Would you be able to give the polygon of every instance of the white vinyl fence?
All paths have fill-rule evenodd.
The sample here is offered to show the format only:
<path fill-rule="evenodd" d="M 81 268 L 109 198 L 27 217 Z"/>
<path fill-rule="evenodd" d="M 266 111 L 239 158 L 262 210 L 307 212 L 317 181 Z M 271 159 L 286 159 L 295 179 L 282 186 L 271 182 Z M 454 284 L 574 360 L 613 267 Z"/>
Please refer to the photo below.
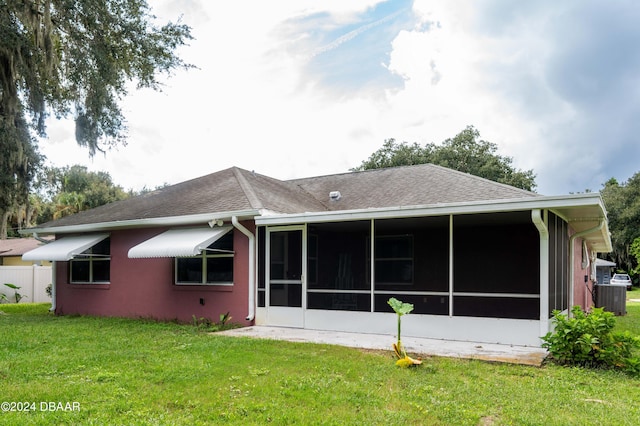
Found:
<path fill-rule="evenodd" d="M 0 293 L 4 293 L 7 297 L 9 303 L 15 303 L 15 297 L 14 290 L 4 285 L 6 283 L 10 283 L 15 285 L 21 287 L 17 292 L 26 297 L 21 300 L 21 303 L 38 302 L 51 302 L 51 298 L 46 293 L 46 288 L 52 281 L 52 266 L 40 266 L 34 265 L 32 266 L 0 266 Z M 8 303 L 6 301 L 1 303 Z"/>

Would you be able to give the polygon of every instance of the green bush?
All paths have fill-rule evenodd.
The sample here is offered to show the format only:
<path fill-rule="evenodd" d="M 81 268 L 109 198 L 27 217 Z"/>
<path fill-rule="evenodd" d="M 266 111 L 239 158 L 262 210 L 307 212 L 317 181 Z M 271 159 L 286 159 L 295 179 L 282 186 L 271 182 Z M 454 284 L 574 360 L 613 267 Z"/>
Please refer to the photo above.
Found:
<path fill-rule="evenodd" d="M 548 349 L 553 360 L 559 364 L 595 368 L 604 368 L 619 369 L 633 375 L 640 375 L 640 358 L 633 352 L 640 347 L 640 338 L 628 332 L 621 333 L 612 331 L 615 325 L 615 316 L 610 312 L 605 312 L 603 308 L 593 308 L 591 313 L 587 314 L 578 306 L 574 306 L 572 310 L 573 317 L 569 318 L 558 311 L 553 311 L 553 321 L 555 325 L 555 331 L 548 333 L 542 338 L 544 342 L 542 346 Z"/>

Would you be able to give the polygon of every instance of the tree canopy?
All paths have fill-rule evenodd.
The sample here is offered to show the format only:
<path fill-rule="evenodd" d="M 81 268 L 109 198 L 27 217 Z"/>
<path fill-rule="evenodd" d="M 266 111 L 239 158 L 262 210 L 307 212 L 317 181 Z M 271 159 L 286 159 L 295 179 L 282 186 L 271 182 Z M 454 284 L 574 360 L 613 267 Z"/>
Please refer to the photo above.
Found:
<path fill-rule="evenodd" d="M 637 270 L 638 260 L 637 256 L 640 252 L 638 248 L 638 243 L 632 248 L 634 241 L 640 238 L 640 171 L 625 182 L 621 184 L 613 178 L 606 182 L 600 192 L 606 207 L 612 241 L 613 251 L 609 256 L 616 264 L 618 268 L 634 275 Z"/>
<path fill-rule="evenodd" d="M 26 200 L 29 187 L 42 160 L 33 136 L 46 136 L 46 118 L 52 115 L 58 118 L 71 117 L 76 121 L 75 137 L 79 145 L 87 147 L 90 155 L 125 142 L 127 127 L 119 102 L 128 92 L 131 81 L 141 88 L 161 89 L 159 74 L 170 74 L 174 69 L 191 67 L 176 56 L 175 49 L 191 40 L 190 27 L 179 23 L 168 23 L 158 27 L 145 0 L 0 0 L 0 145 L 3 155 L 0 165 L 0 212 L 3 216 Z"/>
<path fill-rule="evenodd" d="M 408 144 L 407 142 L 397 143 L 394 138 L 386 140 L 381 148 L 375 152 L 357 168 L 352 169 L 353 171 L 408 165 L 430 163 L 442 166 L 527 190 L 532 191 L 536 188 L 535 175 L 532 170 L 523 171 L 515 169 L 512 164 L 512 158 L 503 156 L 497 154 L 498 149 L 497 145 L 480 139 L 480 133 L 472 126 L 468 126 L 453 138 L 446 139 L 440 146 L 433 143 L 427 144 L 423 147 L 416 143 Z"/>
<path fill-rule="evenodd" d="M 109 173 L 104 171 L 90 172 L 85 166 L 76 165 L 69 167 L 49 169 L 51 191 L 55 194 L 52 199 L 53 208 L 52 219 L 58 218 L 100 206 L 112 202 L 124 199 L 130 196 L 121 186 L 114 184 Z"/>
<path fill-rule="evenodd" d="M 3 223 L 1 231 L 5 239 L 9 233 L 9 228 L 20 229 L 42 223 L 96 207 L 115 201 L 122 200 L 138 194 L 130 190 L 126 192 L 121 186 L 114 183 L 110 174 L 104 171 L 90 171 L 83 165 L 59 167 L 43 167 L 39 172 L 35 180 L 34 189 L 29 195 L 29 201 L 16 210 L 12 210 Z"/>

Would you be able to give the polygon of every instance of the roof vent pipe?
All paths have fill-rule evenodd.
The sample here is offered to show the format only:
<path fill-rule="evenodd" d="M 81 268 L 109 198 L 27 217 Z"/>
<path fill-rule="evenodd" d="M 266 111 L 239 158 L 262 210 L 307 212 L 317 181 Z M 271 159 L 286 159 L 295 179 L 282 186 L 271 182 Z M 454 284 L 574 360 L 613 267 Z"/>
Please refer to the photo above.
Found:
<path fill-rule="evenodd" d="M 329 196 L 330 200 L 335 201 L 337 201 L 341 199 L 341 193 L 338 191 L 331 191 L 329 194 Z"/>

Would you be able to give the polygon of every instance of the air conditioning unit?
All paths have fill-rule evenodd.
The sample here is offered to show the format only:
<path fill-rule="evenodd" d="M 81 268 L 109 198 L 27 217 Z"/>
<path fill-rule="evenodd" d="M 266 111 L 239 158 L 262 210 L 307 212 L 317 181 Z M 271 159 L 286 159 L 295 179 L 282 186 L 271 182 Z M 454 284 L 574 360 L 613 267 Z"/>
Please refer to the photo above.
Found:
<path fill-rule="evenodd" d="M 622 284 L 596 284 L 596 307 L 603 307 L 607 311 L 612 312 L 616 315 L 621 316 L 626 314 L 626 285 Z"/>

